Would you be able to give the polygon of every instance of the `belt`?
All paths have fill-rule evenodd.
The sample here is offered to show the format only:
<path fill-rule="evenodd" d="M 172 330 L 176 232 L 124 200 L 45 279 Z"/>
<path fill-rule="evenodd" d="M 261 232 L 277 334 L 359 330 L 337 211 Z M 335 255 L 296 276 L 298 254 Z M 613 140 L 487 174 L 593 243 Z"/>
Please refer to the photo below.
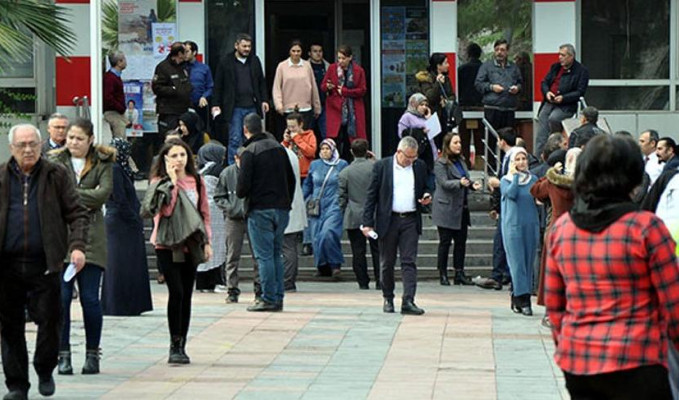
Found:
<path fill-rule="evenodd" d="M 415 215 L 416 213 L 416 211 L 413 211 L 409 212 L 392 212 L 392 216 L 397 216 L 403 218 Z"/>

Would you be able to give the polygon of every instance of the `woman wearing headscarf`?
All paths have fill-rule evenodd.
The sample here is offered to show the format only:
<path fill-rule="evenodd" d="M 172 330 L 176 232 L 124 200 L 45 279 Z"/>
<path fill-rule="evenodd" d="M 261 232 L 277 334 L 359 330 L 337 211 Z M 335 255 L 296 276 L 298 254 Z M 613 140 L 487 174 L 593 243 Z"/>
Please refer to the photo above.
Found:
<path fill-rule="evenodd" d="M 434 170 L 434 162 L 437 158 L 438 151 L 433 139 L 428 139 L 428 130 L 426 126 L 427 120 L 431 115 L 428 101 L 426 96 L 421 93 L 416 93 L 410 96 L 407 109 L 398 122 L 398 133 L 399 139 L 405 136 L 413 136 L 418 142 L 418 155 L 427 165 L 429 173 Z"/>
<path fill-rule="evenodd" d="M 213 257 L 205 263 L 199 264 L 197 268 L 196 283 L 196 290 L 204 292 L 221 292 L 226 291 L 224 273 L 226 254 L 226 227 L 223 213 L 216 204 L 214 197 L 220 174 L 226 166 L 226 148 L 217 142 L 210 142 L 199 149 L 197 159 L 197 164 L 205 185 L 211 218 L 210 222 L 212 233 Z"/>
<path fill-rule="evenodd" d="M 182 140 L 189 145 L 194 155 L 197 154 L 203 143 L 203 137 L 204 133 L 202 123 L 199 116 L 194 111 L 187 111 L 179 117 L 178 128 L 177 128 Z"/>
<path fill-rule="evenodd" d="M 326 139 L 321 142 L 319 159 L 312 161 L 307 178 L 304 182 L 303 188 L 305 201 L 320 199 L 320 215 L 307 215 L 312 235 L 312 242 L 315 267 L 318 269 L 317 275 L 338 277 L 340 273 L 340 268 L 344 260 L 340 243 L 343 227 L 343 215 L 339 205 L 338 191 L 339 187 L 339 174 L 348 164 L 345 160 L 341 159 L 334 141 L 330 139 Z"/>
<path fill-rule="evenodd" d="M 321 84 L 321 90 L 327 93 L 326 102 L 326 137 L 335 140 L 339 147 L 340 156 L 345 160 L 351 160 L 350 143 L 357 139 L 366 139 L 365 107 L 363 97 L 367 91 L 365 72 L 353 59 L 351 48 L 347 45 L 342 45 L 338 47 L 337 62 L 330 65 Z"/>
<path fill-rule="evenodd" d="M 513 290 L 511 296 L 511 309 L 515 312 L 528 316 L 532 316 L 531 297 L 533 283 L 533 267 L 539 236 L 539 223 L 537 207 L 534 199 L 530 193 L 530 189 L 537 179 L 528 169 L 528 159 L 526 150 L 520 147 L 513 147 L 506 156 L 509 161 L 508 173 L 501 179 L 501 194 L 502 236 L 512 280 Z"/>
<path fill-rule="evenodd" d="M 113 190 L 106 203 L 105 221 L 108 252 L 107 257 L 107 269 L 103 279 L 102 296 L 103 315 L 122 316 L 135 316 L 153 309 L 146 252 L 143 221 L 140 215 L 140 204 L 133 181 L 133 173 L 128 163 L 131 151 L 131 145 L 126 139 L 114 138 L 111 144 L 117 151 L 116 162 L 113 166 Z"/>
<path fill-rule="evenodd" d="M 559 161 L 552 167 L 547 170 L 545 176 L 541 178 L 531 187 L 530 191 L 537 201 L 550 204 L 548 215 L 547 225 L 545 231 L 545 244 L 548 236 L 555 221 L 572 207 L 574 199 L 573 188 L 573 180 L 578 156 L 582 150 L 579 148 L 573 148 L 566 152 L 566 168 L 562 171 L 562 165 Z M 546 252 L 542 250 L 538 278 L 538 288 L 537 305 L 544 305 L 544 277 L 546 258 Z M 547 325 L 549 320 L 543 318 L 543 324 Z"/>
<path fill-rule="evenodd" d="M 679 347 L 679 275 L 674 242 L 668 229 L 659 217 L 647 211 L 640 211 L 630 195 L 642 181 L 644 166 L 641 150 L 636 142 L 628 138 L 609 135 L 598 135 L 590 140 L 579 157 L 574 180 L 575 199 L 573 207 L 555 222 L 548 241 L 545 287 L 545 302 L 556 347 L 554 360 L 564 373 L 566 386 L 572 399 L 603 399 L 668 400 L 672 398 L 668 376 L 668 346 Z"/>

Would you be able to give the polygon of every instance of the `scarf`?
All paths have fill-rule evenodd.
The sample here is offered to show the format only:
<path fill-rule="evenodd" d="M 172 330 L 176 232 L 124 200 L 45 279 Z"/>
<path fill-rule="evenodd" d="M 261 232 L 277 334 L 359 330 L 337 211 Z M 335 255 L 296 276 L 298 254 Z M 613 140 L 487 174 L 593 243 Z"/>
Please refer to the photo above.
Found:
<path fill-rule="evenodd" d="M 319 147 L 319 148 L 325 145 L 329 146 L 332 152 L 332 155 L 329 161 L 322 158 L 321 159 L 324 163 L 328 165 L 333 166 L 338 164 L 340 160 L 339 152 L 338 151 L 335 143 L 333 139 L 327 138 L 322 141 L 320 146 Z"/>
<path fill-rule="evenodd" d="M 570 212 L 571 218 L 574 224 L 579 228 L 595 233 L 601 232 L 624 215 L 630 212 L 636 211 L 640 208 L 628 198 L 613 198 L 599 197 L 592 195 L 587 196 L 576 196 L 573 207 Z"/>
<path fill-rule="evenodd" d="M 418 112 L 418 108 L 420 104 L 427 101 L 426 96 L 421 93 L 416 93 L 411 95 L 408 101 L 407 112 L 415 115 L 419 117 L 423 117 L 423 115 Z"/>
<path fill-rule="evenodd" d="M 527 151 L 523 148 L 516 146 L 511 148 L 506 156 L 507 163 L 513 162 L 518 154 L 524 154 L 527 158 Z M 517 183 L 520 185 L 525 185 L 529 183 L 531 179 L 531 174 L 526 171 L 515 171 L 519 178 Z M 507 180 L 511 182 L 513 179 L 513 174 L 509 174 L 509 167 L 508 172 L 501 178 Z"/>
<path fill-rule="evenodd" d="M 131 144 L 126 140 L 122 138 L 114 138 L 111 142 L 111 146 L 115 147 L 117 154 L 116 161 L 122 169 L 124 173 L 128 176 L 133 179 L 134 174 L 129 164 L 129 159 L 131 155 Z"/>
<path fill-rule="evenodd" d="M 226 148 L 219 144 L 213 142 L 206 144 L 199 149 L 197 157 L 197 163 L 200 169 L 199 173 L 202 175 L 206 175 L 218 177 L 225 167 L 225 162 Z"/>
<path fill-rule="evenodd" d="M 356 118 L 353 98 L 347 96 L 343 97 L 341 109 L 341 125 L 346 126 L 347 134 L 352 138 L 356 137 Z M 344 86 L 350 89 L 354 88 L 353 61 L 351 61 L 348 66 L 345 72 L 339 64 L 338 62 L 337 67 L 338 82 L 340 87 Z"/>

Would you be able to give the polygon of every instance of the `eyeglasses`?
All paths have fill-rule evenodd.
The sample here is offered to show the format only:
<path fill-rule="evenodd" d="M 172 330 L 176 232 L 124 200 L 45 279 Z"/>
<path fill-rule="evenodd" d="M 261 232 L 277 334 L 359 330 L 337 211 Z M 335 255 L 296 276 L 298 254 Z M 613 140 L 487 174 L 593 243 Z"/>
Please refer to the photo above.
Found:
<path fill-rule="evenodd" d="M 26 142 L 14 143 L 13 142 L 12 147 L 23 150 L 27 148 L 34 149 L 41 145 L 39 144 L 41 143 L 32 141 L 33 142 Z"/>

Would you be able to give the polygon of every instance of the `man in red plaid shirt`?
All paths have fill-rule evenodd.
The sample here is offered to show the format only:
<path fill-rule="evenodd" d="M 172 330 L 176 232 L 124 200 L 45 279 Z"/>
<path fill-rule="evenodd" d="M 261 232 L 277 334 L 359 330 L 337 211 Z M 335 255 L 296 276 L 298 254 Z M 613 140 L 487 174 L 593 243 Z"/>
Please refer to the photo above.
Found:
<path fill-rule="evenodd" d="M 675 244 L 664 224 L 652 213 L 637 210 L 629 195 L 635 187 L 641 183 L 644 166 L 639 147 L 631 139 L 601 135 L 591 140 L 579 158 L 574 185 L 576 200 L 572 210 L 557 220 L 549 237 L 545 284 L 547 313 L 553 326 L 553 335 L 556 345 L 555 361 L 564 372 L 571 399 L 671 399 L 667 368 L 668 341 L 679 346 L 679 265 L 675 256 Z"/>

